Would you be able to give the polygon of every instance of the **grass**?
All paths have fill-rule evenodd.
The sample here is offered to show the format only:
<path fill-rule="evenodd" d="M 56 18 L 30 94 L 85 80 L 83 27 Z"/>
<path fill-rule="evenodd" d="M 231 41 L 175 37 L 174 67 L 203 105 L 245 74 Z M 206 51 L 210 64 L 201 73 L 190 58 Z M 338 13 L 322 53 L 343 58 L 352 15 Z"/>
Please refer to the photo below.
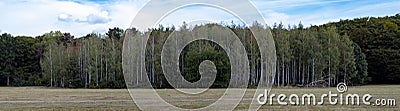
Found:
<path fill-rule="evenodd" d="M 139 110 L 139 109 L 132 100 L 127 89 L 61 89 L 41 87 L 0 87 L 0 110 L 81 110 Z M 206 92 L 196 96 L 186 95 L 171 89 L 157 89 L 157 93 L 168 102 L 178 107 L 192 109 L 204 107 L 216 101 L 221 96 L 225 93 L 223 89 L 211 89 Z M 288 105 L 286 106 L 273 104 L 275 105 L 265 105 L 260 108 L 260 110 L 385 110 L 396 110 L 400 109 L 400 105 L 392 106 L 372 106 L 362 105 L 358 106 L 346 105 L 326 105 L 318 106 L 302 105 L 298 106 Z M 396 99 L 396 102 L 400 101 L 400 85 L 369 85 L 365 86 L 361 86 L 349 87 L 348 92 L 346 93 L 359 94 L 370 94 L 373 96 L 372 100 L 379 99 Z M 273 88 L 270 93 L 277 94 L 287 94 L 285 95 L 296 94 L 300 95 L 314 93 L 319 101 L 318 95 L 331 91 L 337 94 L 336 87 L 331 88 Z M 236 110 L 244 110 L 249 107 L 248 103 L 251 99 L 255 89 L 250 89 L 245 95 L 242 102 L 236 107 Z M 327 99 L 324 103 L 328 103 Z"/>

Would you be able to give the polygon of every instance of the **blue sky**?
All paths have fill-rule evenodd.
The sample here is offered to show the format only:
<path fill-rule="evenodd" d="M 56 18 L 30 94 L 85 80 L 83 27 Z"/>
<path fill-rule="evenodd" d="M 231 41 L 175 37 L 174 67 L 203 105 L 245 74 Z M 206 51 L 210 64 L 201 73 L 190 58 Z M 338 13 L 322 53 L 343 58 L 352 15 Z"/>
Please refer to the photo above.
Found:
<path fill-rule="evenodd" d="M 0 3 L 0 29 L 1 33 L 10 33 L 14 35 L 20 35 L 37 36 L 53 30 L 60 30 L 64 32 L 69 32 L 78 37 L 93 32 L 103 33 L 109 28 L 116 27 L 129 28 L 132 21 L 136 14 L 149 0 L 58 0 L 1 0 Z M 341 19 L 348 19 L 371 16 L 381 16 L 394 15 L 400 12 L 400 1 L 396 0 L 250 0 L 262 15 L 267 24 L 277 23 L 281 22 L 286 25 L 289 24 L 297 24 L 301 22 L 306 26 L 323 24 L 329 22 L 339 21 Z M 180 9 L 170 14 L 161 22 L 164 26 L 181 25 L 183 21 L 189 22 L 197 20 L 206 20 L 220 23 L 221 21 L 229 23 L 232 21 L 238 21 L 230 14 L 212 7 L 200 6 L 193 6 Z M 233 6 L 240 8 L 240 3 L 231 2 Z M 173 1 L 163 1 L 166 5 L 173 4 Z M 157 7 L 153 12 L 157 12 Z"/>

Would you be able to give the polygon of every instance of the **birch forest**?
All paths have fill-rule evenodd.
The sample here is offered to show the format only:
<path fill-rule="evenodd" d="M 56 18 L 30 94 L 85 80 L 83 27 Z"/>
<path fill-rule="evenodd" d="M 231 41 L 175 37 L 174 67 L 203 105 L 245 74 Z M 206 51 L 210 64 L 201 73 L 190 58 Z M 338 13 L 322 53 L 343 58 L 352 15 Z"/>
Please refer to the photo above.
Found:
<path fill-rule="evenodd" d="M 400 33 L 399 29 L 400 21 L 400 15 L 376 18 L 372 17 L 338 21 L 317 26 L 313 25 L 305 26 L 300 23 L 296 25 L 286 25 L 281 23 L 269 24 L 260 24 L 256 22 L 250 27 L 259 27 L 266 31 L 270 30 L 274 38 L 277 58 L 274 86 L 279 87 L 329 87 L 345 81 L 348 85 L 362 85 L 370 83 L 379 84 L 400 83 L 400 58 Z M 122 66 L 122 50 L 125 34 L 130 31 L 140 32 L 134 28 L 125 29 L 116 28 L 110 28 L 106 34 L 92 33 L 82 37 L 75 37 L 69 33 L 58 31 L 52 31 L 36 37 L 15 36 L 5 33 L 1 35 L 0 42 L 1 51 L 0 60 L 0 86 L 40 86 L 70 88 L 126 88 Z M 214 62 L 217 70 L 216 80 L 211 87 L 216 88 L 227 88 L 230 78 L 230 63 L 227 54 L 218 44 L 209 41 L 202 40 L 191 43 L 185 47 L 179 58 L 179 66 L 182 73 L 182 77 L 191 82 L 199 80 L 198 67 L 202 61 L 207 60 Z M 165 40 L 173 31 L 181 31 L 187 33 L 199 26 L 188 26 L 184 23 L 180 28 L 160 26 L 140 33 L 150 35 L 147 42 L 145 62 L 149 79 L 155 88 L 172 88 L 163 75 L 161 67 L 161 52 Z M 233 24 L 225 25 L 235 33 L 247 51 L 250 69 L 249 87 L 257 86 L 261 74 L 260 55 L 256 41 L 248 27 Z"/>

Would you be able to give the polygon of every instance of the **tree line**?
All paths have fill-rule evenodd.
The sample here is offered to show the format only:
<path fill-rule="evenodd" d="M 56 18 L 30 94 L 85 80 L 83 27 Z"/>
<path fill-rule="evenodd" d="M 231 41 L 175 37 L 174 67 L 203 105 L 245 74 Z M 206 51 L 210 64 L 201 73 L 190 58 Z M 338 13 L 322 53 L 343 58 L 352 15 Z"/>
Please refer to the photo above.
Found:
<path fill-rule="evenodd" d="M 0 46 L 2 50 L 1 61 L 6 61 L 1 64 L 1 73 L 0 77 L 2 86 L 41 86 L 58 87 L 81 88 L 121 88 L 125 87 L 121 65 L 121 54 L 123 38 L 123 30 L 118 28 L 112 28 L 104 35 L 92 33 L 80 38 L 75 38 L 69 33 L 63 33 L 59 31 L 53 31 L 34 38 L 30 37 L 22 37 L 20 36 L 14 37 L 9 34 L 2 34 Z"/>
<path fill-rule="evenodd" d="M 283 24 L 275 24 L 270 27 L 276 46 L 277 64 L 274 82 L 275 86 L 297 86 L 322 87 L 333 86 L 340 82 L 344 82 L 351 85 L 361 85 L 369 83 L 386 83 L 388 79 L 399 77 L 399 49 L 398 44 L 400 39 L 398 26 L 400 17 L 396 16 L 377 18 L 363 18 L 351 20 L 343 20 L 339 22 L 325 24 L 320 26 L 305 27 L 301 24 L 284 26 Z M 118 28 L 112 28 L 105 34 L 92 33 L 76 39 L 72 34 L 54 31 L 35 37 L 13 36 L 9 34 L 2 34 L 0 43 L 1 51 L 0 59 L 1 63 L 0 76 L 0 86 L 41 86 L 75 88 L 125 88 L 125 83 L 122 68 L 122 49 L 125 33 L 131 31 L 135 33 L 148 34 L 149 38 L 146 49 L 146 70 L 153 87 L 160 88 L 171 88 L 163 75 L 161 67 L 161 51 L 165 40 L 174 31 L 189 33 L 194 29 L 202 26 L 188 26 L 184 25 L 178 29 L 174 27 L 161 27 L 150 29 L 144 33 L 133 28 L 125 30 Z M 194 42 L 185 47 L 180 56 L 179 63 L 183 78 L 191 82 L 199 80 L 198 67 L 203 60 L 213 61 L 217 69 L 217 79 L 211 87 L 227 87 L 230 77 L 230 63 L 227 54 L 218 44 L 206 40 Z M 246 49 L 249 59 L 250 70 L 249 87 L 257 86 L 261 74 L 260 53 L 254 37 L 248 27 L 232 24 L 226 26 L 236 34 Z M 265 24 L 255 24 L 251 27 L 258 27 L 267 31 Z M 399 83 L 398 78 L 390 83 Z M 373 22 L 365 22 L 366 19 Z M 387 77 L 382 79 L 381 75 Z M 207 24 L 212 26 L 217 24 Z"/>
<path fill-rule="evenodd" d="M 400 14 L 396 14 L 395 16 L 375 17 L 369 17 L 357 18 L 353 20 L 342 20 L 338 22 L 328 23 L 323 26 L 336 26 L 340 35 L 346 34 L 349 35 L 352 40 L 359 45 L 365 55 L 368 62 L 368 73 L 371 78 L 371 84 L 400 84 L 400 28 L 399 30 L 400 22 Z"/>

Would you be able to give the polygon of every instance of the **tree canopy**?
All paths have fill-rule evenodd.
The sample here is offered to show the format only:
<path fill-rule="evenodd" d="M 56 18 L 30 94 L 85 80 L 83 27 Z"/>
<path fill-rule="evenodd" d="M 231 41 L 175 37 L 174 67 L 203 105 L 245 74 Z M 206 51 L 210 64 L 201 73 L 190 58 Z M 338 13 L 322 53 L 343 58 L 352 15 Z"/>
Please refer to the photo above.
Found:
<path fill-rule="evenodd" d="M 283 24 L 275 24 L 268 29 L 260 24 L 252 26 L 266 31 L 270 29 L 274 38 L 277 58 L 276 71 L 274 86 L 299 86 L 322 87 L 333 86 L 340 82 L 344 82 L 353 85 L 361 85 L 370 83 L 377 84 L 400 84 L 400 32 L 399 28 L 400 20 L 400 14 L 394 16 L 357 18 L 353 20 L 343 20 L 318 26 L 305 27 L 301 24 L 284 26 Z M 122 67 L 122 50 L 125 34 L 129 32 L 137 33 L 141 36 L 148 34 L 150 38 L 147 44 L 145 61 L 146 65 L 146 70 L 153 86 L 157 88 L 171 88 L 164 76 L 161 67 L 161 53 L 164 42 L 173 31 L 187 34 L 184 36 L 193 36 L 193 29 L 206 26 L 211 27 L 218 24 L 208 24 L 190 27 L 184 26 L 178 30 L 173 27 L 161 27 L 150 29 L 146 32 L 140 32 L 134 28 L 125 30 L 116 27 L 111 29 L 105 34 L 92 33 L 82 37 L 77 38 L 68 33 L 64 33 L 60 31 L 52 31 L 36 37 L 15 36 L 5 33 L 0 36 L 0 62 L 0 86 L 42 86 L 72 88 L 125 88 L 125 84 Z M 227 87 L 230 77 L 230 63 L 226 51 L 217 44 L 204 40 L 192 42 L 184 48 L 179 58 L 179 69 L 182 73 L 183 78 L 192 82 L 199 80 L 200 76 L 198 69 L 201 62 L 205 60 L 209 60 L 215 63 L 217 70 L 217 80 L 211 87 Z M 254 37 L 249 27 L 237 25 L 226 26 L 237 35 L 247 51 L 250 68 L 249 87 L 258 85 L 261 73 L 260 53 Z"/>

